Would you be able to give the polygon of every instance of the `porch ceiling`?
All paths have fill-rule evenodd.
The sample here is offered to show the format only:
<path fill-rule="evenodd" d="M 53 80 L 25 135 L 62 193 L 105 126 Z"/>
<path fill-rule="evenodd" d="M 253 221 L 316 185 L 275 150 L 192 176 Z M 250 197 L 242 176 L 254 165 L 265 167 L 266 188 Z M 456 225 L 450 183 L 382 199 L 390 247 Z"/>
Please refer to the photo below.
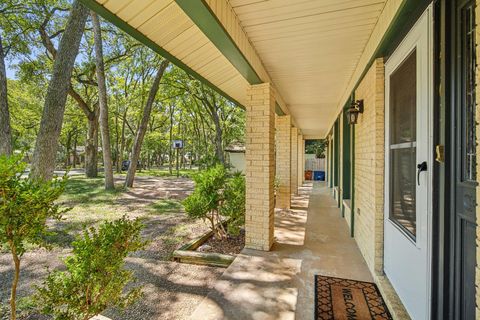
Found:
<path fill-rule="evenodd" d="M 229 0 L 252 44 L 255 48 L 272 80 L 279 90 L 302 131 L 305 135 L 324 135 L 331 125 L 330 120 L 334 117 L 341 99 L 351 78 L 373 30 L 385 5 L 386 0 L 311 0 L 307 1 L 273 0 L 269 1 L 255 0 Z"/>
<path fill-rule="evenodd" d="M 171 55 L 162 54 L 167 58 L 184 69 L 190 69 L 219 89 L 226 95 L 242 105 L 246 104 L 246 92 L 248 83 L 220 51 L 182 10 L 174 0 L 83 0 L 82 2 L 91 7 L 100 4 L 107 13 L 114 14 L 110 18 L 103 16 L 118 25 L 131 27 Z M 97 11 L 102 7 L 96 7 Z"/>
<path fill-rule="evenodd" d="M 209 7 L 209 11 L 216 16 L 215 23 L 221 23 L 236 48 L 247 62 L 247 71 L 241 69 L 208 33 L 191 19 L 193 14 L 184 11 L 186 5 L 192 5 L 188 1 L 160 0 L 80 0 L 103 16 L 150 46 L 160 48 L 160 52 L 170 60 L 218 89 L 225 95 L 241 104 L 246 105 L 246 90 L 253 77 L 245 76 L 248 71 L 261 82 L 271 82 L 278 91 L 277 99 L 283 112 L 291 114 L 296 124 L 305 136 L 320 137 L 326 134 L 339 110 L 339 106 L 351 89 L 353 78 L 358 77 L 359 63 L 363 64 L 364 57 L 382 13 L 389 3 L 401 3 L 402 0 L 242 0 L 192 0 Z M 183 8 L 178 4 L 183 2 Z"/>

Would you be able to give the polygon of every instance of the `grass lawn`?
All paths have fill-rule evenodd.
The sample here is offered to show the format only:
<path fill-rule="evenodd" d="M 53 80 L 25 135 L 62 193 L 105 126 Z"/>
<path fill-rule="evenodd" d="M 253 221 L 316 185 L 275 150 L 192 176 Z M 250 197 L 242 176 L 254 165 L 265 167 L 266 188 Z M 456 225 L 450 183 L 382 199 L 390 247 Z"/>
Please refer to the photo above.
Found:
<path fill-rule="evenodd" d="M 166 199 L 158 192 L 158 198 L 152 193 L 151 188 L 144 187 L 145 183 L 157 182 L 162 179 L 151 179 L 147 177 L 161 177 L 166 173 L 157 169 L 157 171 L 148 171 L 157 175 L 147 175 L 147 171 L 138 175 L 139 179 L 144 178 L 141 182 L 136 182 L 134 190 L 136 196 L 132 196 L 133 192 L 123 187 L 124 175 L 116 176 L 116 189 L 111 191 L 104 190 L 104 177 L 92 178 L 86 178 L 82 176 L 74 176 L 69 178 L 65 192 L 59 200 L 65 207 L 71 207 L 70 211 L 66 213 L 61 221 L 51 222 L 56 234 L 48 238 L 51 245 L 63 247 L 70 246 L 71 241 L 86 227 L 95 226 L 106 220 L 112 220 L 120 218 L 124 215 L 134 218 L 138 218 L 146 224 L 151 220 L 167 216 L 172 216 L 184 213 L 180 198 Z M 160 186 L 154 191 L 160 191 Z M 142 194 L 148 194 L 144 198 Z"/>
<path fill-rule="evenodd" d="M 165 177 L 176 177 L 177 172 L 176 171 L 174 167 L 171 174 L 168 169 L 162 168 L 163 169 L 153 168 L 153 169 L 149 169 L 145 170 L 137 171 L 136 175 L 141 176 Z M 179 172 L 179 176 L 182 177 L 190 177 L 198 171 L 197 169 L 180 169 Z"/>

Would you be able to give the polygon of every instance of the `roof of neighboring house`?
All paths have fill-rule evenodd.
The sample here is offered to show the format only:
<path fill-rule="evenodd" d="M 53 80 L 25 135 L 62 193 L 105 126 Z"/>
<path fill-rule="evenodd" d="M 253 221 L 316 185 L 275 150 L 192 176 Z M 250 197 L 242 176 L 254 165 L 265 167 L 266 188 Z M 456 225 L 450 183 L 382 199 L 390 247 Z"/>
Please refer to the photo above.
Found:
<path fill-rule="evenodd" d="M 244 153 L 245 151 L 245 145 L 242 143 L 238 142 L 230 144 L 225 150 L 226 152 L 235 153 Z"/>

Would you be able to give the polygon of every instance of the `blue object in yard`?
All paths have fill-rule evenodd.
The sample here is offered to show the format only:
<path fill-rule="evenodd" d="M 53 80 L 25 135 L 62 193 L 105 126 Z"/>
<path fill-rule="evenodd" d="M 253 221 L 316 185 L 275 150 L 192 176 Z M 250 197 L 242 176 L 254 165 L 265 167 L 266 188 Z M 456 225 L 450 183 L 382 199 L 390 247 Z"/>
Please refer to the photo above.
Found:
<path fill-rule="evenodd" d="M 325 181 L 325 172 L 323 171 L 314 171 L 314 177 L 313 177 L 315 181 Z"/>

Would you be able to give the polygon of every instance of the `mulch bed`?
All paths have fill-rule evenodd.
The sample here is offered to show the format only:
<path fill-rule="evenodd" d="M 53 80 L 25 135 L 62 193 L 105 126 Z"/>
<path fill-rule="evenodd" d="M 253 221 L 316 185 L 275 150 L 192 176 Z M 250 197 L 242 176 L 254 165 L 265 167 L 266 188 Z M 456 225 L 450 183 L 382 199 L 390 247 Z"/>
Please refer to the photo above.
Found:
<path fill-rule="evenodd" d="M 238 236 L 228 236 L 227 239 L 216 239 L 215 237 L 211 237 L 204 245 L 210 246 L 212 248 L 206 252 L 211 252 L 231 255 L 235 255 L 239 254 L 244 247 L 245 241 L 245 233 L 243 229 Z"/>

